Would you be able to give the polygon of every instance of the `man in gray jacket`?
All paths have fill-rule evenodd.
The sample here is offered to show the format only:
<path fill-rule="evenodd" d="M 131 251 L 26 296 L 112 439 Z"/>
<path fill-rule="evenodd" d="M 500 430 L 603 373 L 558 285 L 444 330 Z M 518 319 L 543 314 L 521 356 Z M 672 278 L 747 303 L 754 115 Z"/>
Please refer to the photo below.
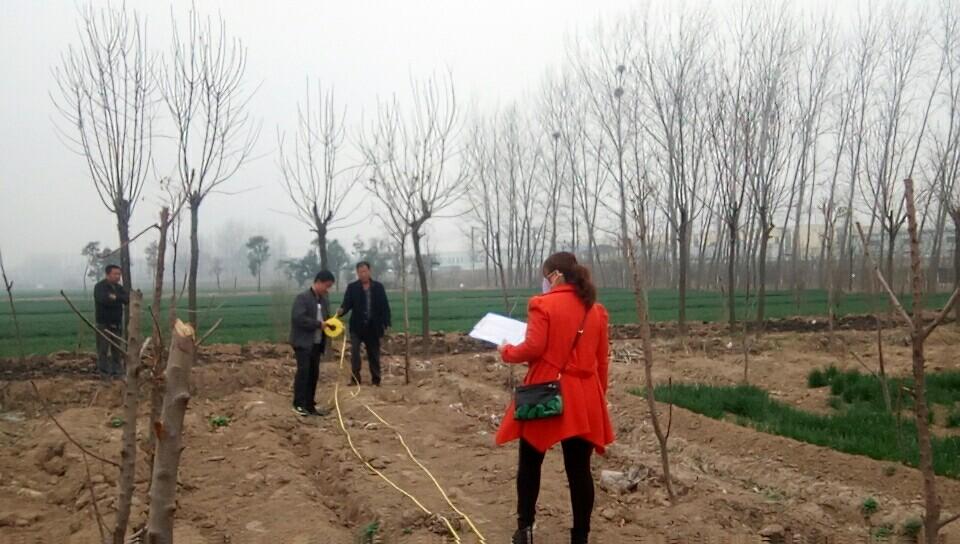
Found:
<path fill-rule="evenodd" d="M 298 295 L 293 304 L 291 315 L 291 327 L 289 341 L 294 350 L 297 366 L 293 389 L 293 411 L 301 416 L 316 415 L 326 415 L 327 410 L 317 411 L 315 403 L 316 388 L 319 375 L 319 362 L 325 348 L 326 337 L 323 332 L 324 322 L 329 317 L 329 310 L 326 306 L 326 296 L 336 279 L 328 270 L 322 270 L 316 276 L 310 289 Z"/>

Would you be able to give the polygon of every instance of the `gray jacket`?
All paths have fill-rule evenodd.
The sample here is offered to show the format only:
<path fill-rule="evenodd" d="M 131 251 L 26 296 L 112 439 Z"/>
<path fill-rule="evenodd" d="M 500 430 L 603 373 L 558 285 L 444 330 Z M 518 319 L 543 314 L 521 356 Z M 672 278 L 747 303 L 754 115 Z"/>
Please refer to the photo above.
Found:
<path fill-rule="evenodd" d="M 313 349 L 317 332 L 320 328 L 321 322 L 317 320 L 317 304 L 321 301 L 315 295 L 312 288 L 299 294 L 294 301 L 291 313 L 291 324 L 289 342 L 295 349 Z M 323 308 L 323 321 L 329 317 L 329 311 L 326 303 Z M 322 336 L 322 345 L 325 345 L 326 337 Z"/>

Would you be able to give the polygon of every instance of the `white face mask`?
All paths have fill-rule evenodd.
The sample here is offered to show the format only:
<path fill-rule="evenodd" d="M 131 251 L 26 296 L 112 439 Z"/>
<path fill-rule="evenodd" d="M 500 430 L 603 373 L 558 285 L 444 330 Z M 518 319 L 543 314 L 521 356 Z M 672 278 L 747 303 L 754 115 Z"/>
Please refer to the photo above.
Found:
<path fill-rule="evenodd" d="M 543 278 L 542 283 L 542 293 L 546 293 L 549 292 L 552 286 L 548 279 L 547 278 Z"/>

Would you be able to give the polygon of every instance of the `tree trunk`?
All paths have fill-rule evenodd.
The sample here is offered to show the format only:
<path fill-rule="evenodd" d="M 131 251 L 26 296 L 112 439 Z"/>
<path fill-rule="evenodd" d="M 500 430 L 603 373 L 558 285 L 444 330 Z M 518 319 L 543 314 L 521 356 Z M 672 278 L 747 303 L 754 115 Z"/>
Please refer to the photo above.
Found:
<path fill-rule="evenodd" d="M 924 526 L 924 537 L 927 544 L 937 544 L 940 525 L 941 502 L 936 490 L 936 476 L 934 471 L 931 435 L 928 419 L 928 408 L 926 397 L 924 345 L 925 339 L 925 326 L 923 318 L 922 289 L 923 280 L 919 236 L 917 226 L 913 183 L 912 179 L 907 179 L 905 192 L 911 256 L 912 312 L 913 325 L 911 334 L 912 352 L 912 369 L 914 382 L 915 415 L 919 454 L 919 467 L 923 476 L 924 501 L 925 505 Z"/>
<path fill-rule="evenodd" d="M 685 336 L 687 331 L 686 316 L 686 306 L 687 290 L 690 255 L 690 221 L 687 214 L 687 211 L 684 209 L 680 211 L 680 223 L 678 231 L 679 241 L 679 293 L 678 326 L 679 332 L 681 336 Z"/>
<path fill-rule="evenodd" d="M 199 323 L 197 308 L 197 279 L 199 264 L 199 251 L 198 224 L 199 208 L 202 200 L 198 195 L 193 195 L 190 199 L 191 222 L 190 227 L 190 261 L 188 277 L 188 321 L 196 331 Z"/>
<path fill-rule="evenodd" d="M 257 288 L 257 293 L 261 292 L 261 268 L 262 267 L 258 266 L 257 273 L 257 281 L 258 279 Z"/>
<path fill-rule="evenodd" d="M 168 362 L 165 374 L 167 386 L 163 405 L 162 420 L 153 425 L 158 441 L 157 455 L 153 469 L 150 497 L 150 509 L 147 530 L 147 544 L 172 544 L 179 462 L 183 447 L 182 443 L 183 421 L 190 397 L 189 388 L 189 379 L 196 352 L 196 341 L 194 328 L 178 320 L 174 326 Z"/>
<path fill-rule="evenodd" d="M 928 267 L 927 282 L 927 294 L 939 292 L 939 276 L 943 242 L 946 220 L 946 212 L 944 204 L 941 202 L 938 207 L 935 228 L 934 230 L 935 234 Z"/>
<path fill-rule="evenodd" d="M 130 216 L 130 204 L 126 201 L 120 201 L 116 215 L 117 215 L 119 240 L 120 244 L 120 262 L 123 284 L 129 290 L 133 290 L 131 261 L 130 250 L 129 226 Z"/>
<path fill-rule="evenodd" d="M 729 322 L 731 333 L 734 329 L 736 324 L 736 296 L 735 292 L 736 284 L 736 268 L 737 246 L 737 225 L 733 222 L 729 222 L 728 225 L 729 245 L 730 243 L 727 275 L 728 277 L 728 300 Z"/>
<path fill-rule="evenodd" d="M 643 276 L 641 270 L 642 266 L 635 257 L 632 241 L 624 234 L 624 251 L 631 269 L 638 321 L 640 327 L 641 341 L 644 359 L 645 387 L 646 397 L 652 425 L 659 444 L 664 483 L 671 501 L 675 500 L 675 494 L 673 489 L 667 445 L 669 435 L 662 430 L 656 410 L 655 391 L 652 372 L 653 364 L 653 351 L 646 293 Z"/>
<path fill-rule="evenodd" d="M 427 272 L 421 250 L 421 240 L 422 236 L 419 231 L 420 225 L 416 224 L 411 232 L 411 236 L 414 248 L 415 260 L 417 267 L 421 294 L 422 328 L 422 332 L 424 344 L 424 355 L 429 357 L 431 347 L 430 336 L 429 316 L 428 279 Z"/>
<path fill-rule="evenodd" d="M 153 349 L 154 361 L 150 378 L 151 382 L 151 396 L 150 425 L 159 420 L 161 412 L 164 388 L 163 377 L 165 359 L 164 354 L 163 336 L 160 327 L 160 310 L 162 302 L 162 296 L 164 273 L 164 266 L 168 229 L 170 225 L 169 208 L 162 208 L 160 220 L 160 234 L 158 243 L 157 260 L 154 282 L 154 288 L 151 311 L 154 315 L 151 345 Z M 152 468 L 156 446 L 156 437 L 154 433 L 148 432 L 148 461 L 147 466 Z M 172 289 L 176 291 L 175 284 Z"/>
<path fill-rule="evenodd" d="M 950 210 L 950 214 L 954 225 L 954 247 L 953 251 L 954 281 L 954 290 L 960 289 L 960 208 Z M 955 308 L 954 320 L 960 324 L 960 303 Z"/>
<path fill-rule="evenodd" d="M 766 266 L 766 261 L 769 237 L 771 231 L 771 227 L 765 218 L 762 218 L 760 230 L 759 251 L 757 279 L 758 298 L 757 301 L 757 315 L 756 319 L 759 327 L 762 327 L 765 317 Z"/>
<path fill-rule="evenodd" d="M 885 276 L 891 288 L 896 290 L 896 286 L 894 278 L 894 256 L 896 236 L 896 232 L 891 229 L 887 229 L 888 238 L 887 243 L 886 267 Z"/>
<path fill-rule="evenodd" d="M 123 426 L 120 473 L 117 484 L 118 490 L 116 524 L 113 534 L 113 544 L 124 544 L 130 516 L 132 501 L 135 487 L 137 423 L 139 404 L 139 378 L 141 367 L 140 353 L 143 341 L 141 329 L 142 302 L 143 296 L 139 290 L 131 290 L 129 300 L 126 354 L 126 378 L 124 392 Z"/>
<path fill-rule="evenodd" d="M 325 224 L 318 220 L 317 219 L 316 229 L 318 244 L 319 264 L 321 270 L 327 270 L 328 268 L 327 233 L 327 229 Z"/>
<path fill-rule="evenodd" d="M 411 358 L 410 339 L 409 301 L 407 283 L 405 247 L 405 240 L 400 245 L 400 263 L 401 285 L 404 322 L 404 362 L 405 384 L 409 386 L 410 380 L 410 362 Z"/>

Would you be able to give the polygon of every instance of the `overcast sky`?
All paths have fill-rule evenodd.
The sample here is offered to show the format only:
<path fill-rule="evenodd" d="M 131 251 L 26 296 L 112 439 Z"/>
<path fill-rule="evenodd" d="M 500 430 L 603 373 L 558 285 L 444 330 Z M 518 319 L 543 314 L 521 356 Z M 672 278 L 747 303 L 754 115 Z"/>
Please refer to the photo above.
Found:
<path fill-rule="evenodd" d="M 234 0 L 221 2 L 197 1 L 202 13 L 224 16 L 228 32 L 243 39 L 249 50 L 248 85 L 257 90 L 251 105 L 253 115 L 263 123 L 257 151 L 258 159 L 244 167 L 229 184 L 232 189 L 244 191 L 233 196 L 213 195 L 204 206 L 201 233 L 213 233 L 220 224 L 241 221 L 249 230 L 283 234 L 289 253 L 299 255 L 306 251 L 309 235 L 299 223 L 281 213 L 290 207 L 278 183 L 276 129 L 293 129 L 296 101 L 302 98 L 307 77 L 332 85 L 354 121 L 371 113 L 378 97 L 408 91 L 410 78 L 450 69 L 464 104 L 488 109 L 535 92 L 546 69 L 562 60 L 565 35 L 592 27 L 599 18 L 626 12 L 637 3 L 626 0 L 583 1 L 575 0 L 293 1 Z M 83 160 L 60 141 L 54 125 L 62 122 L 48 95 L 54 90 L 53 71 L 67 45 L 78 42 L 76 3 L 68 0 L 3 0 L 0 5 L 0 247 L 9 266 L 16 268 L 32 262 L 72 262 L 85 242 L 97 239 L 116 247 L 116 225 L 95 194 Z M 172 9 L 181 20 L 187 16 L 189 1 L 127 1 L 147 18 L 150 44 L 166 52 Z M 160 206 L 154 183 L 150 183 L 134 219 L 134 233 L 147 224 Z M 439 237 L 434 229 L 434 243 L 442 249 L 459 249 L 467 243 L 458 236 Z M 348 243 L 361 233 L 365 238 L 380 233 L 354 228 L 334 235 Z M 159 174 L 172 173 L 166 157 L 157 159 Z M 369 203 L 357 202 L 361 209 L 369 209 Z"/>

